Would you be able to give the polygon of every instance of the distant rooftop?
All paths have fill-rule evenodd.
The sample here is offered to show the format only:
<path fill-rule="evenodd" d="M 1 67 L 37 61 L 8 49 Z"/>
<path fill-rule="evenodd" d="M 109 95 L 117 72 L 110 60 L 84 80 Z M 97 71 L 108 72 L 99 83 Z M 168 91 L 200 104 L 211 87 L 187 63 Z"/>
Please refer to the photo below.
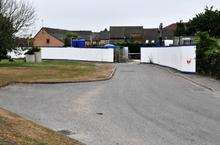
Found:
<path fill-rule="evenodd" d="M 110 29 L 110 38 L 124 38 L 126 36 L 130 36 L 131 34 L 136 35 L 141 35 L 142 37 L 143 33 L 143 26 L 111 26 Z"/>
<path fill-rule="evenodd" d="M 65 39 L 67 33 L 74 33 L 78 35 L 80 37 L 87 40 L 90 40 L 90 36 L 92 35 L 92 31 L 86 31 L 88 30 L 82 31 L 75 31 L 69 30 L 59 29 L 53 28 L 43 27 L 42 29 L 44 30 L 51 35 L 56 38 L 62 41 Z"/>

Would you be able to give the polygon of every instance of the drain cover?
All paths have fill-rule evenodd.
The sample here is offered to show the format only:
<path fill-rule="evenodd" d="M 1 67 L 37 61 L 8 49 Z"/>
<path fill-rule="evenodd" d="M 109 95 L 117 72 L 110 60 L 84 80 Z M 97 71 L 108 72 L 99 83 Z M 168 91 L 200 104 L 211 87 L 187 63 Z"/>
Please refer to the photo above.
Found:
<path fill-rule="evenodd" d="M 59 130 L 61 131 L 57 131 L 57 132 L 67 136 L 70 135 L 74 134 L 72 131 L 68 130 Z"/>
<path fill-rule="evenodd" d="M 103 113 L 95 113 L 98 115 L 103 115 Z"/>

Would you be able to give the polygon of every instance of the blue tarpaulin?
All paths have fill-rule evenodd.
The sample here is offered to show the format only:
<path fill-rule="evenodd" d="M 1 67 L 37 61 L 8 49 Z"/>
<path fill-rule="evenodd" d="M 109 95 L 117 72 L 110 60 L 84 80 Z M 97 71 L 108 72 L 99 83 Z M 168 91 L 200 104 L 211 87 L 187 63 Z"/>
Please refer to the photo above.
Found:
<path fill-rule="evenodd" d="M 116 46 L 112 44 L 107 44 L 103 47 L 108 48 L 116 48 Z"/>

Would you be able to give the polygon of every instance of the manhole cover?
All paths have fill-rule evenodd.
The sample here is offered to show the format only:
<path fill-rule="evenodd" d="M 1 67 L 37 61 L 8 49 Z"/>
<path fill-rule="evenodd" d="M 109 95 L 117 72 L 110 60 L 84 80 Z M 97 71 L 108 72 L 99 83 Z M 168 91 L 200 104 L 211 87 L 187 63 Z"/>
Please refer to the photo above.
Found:
<path fill-rule="evenodd" d="M 95 113 L 98 115 L 103 115 L 103 113 Z"/>
<path fill-rule="evenodd" d="M 57 132 L 67 136 L 74 134 L 72 131 L 68 130 L 59 130 L 61 131 L 57 131 Z"/>

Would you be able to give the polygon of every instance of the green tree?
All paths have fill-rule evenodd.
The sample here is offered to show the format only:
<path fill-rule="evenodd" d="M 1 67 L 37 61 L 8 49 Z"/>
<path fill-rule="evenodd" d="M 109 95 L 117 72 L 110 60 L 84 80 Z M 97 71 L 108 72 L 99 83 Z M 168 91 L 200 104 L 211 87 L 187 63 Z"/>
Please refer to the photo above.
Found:
<path fill-rule="evenodd" d="M 71 46 L 71 42 L 73 39 L 77 39 L 78 37 L 78 35 L 74 33 L 70 32 L 68 34 L 67 32 L 65 39 L 64 38 L 65 47 L 70 47 Z"/>
<path fill-rule="evenodd" d="M 186 33 L 186 29 L 185 24 L 181 21 L 177 23 L 177 27 L 175 31 L 175 36 L 184 36 Z"/>
<path fill-rule="evenodd" d="M 26 31 L 29 26 L 33 25 L 36 19 L 36 13 L 34 8 L 30 3 L 25 1 L 9 0 L 0 0 L 0 12 L 3 16 L 7 18 L 12 22 L 14 30 L 14 33 L 16 33 L 20 31 Z"/>
<path fill-rule="evenodd" d="M 14 47 L 14 30 L 12 22 L 7 18 L 5 17 L 1 14 L 0 15 L 0 62 L 2 58 L 3 59 L 4 59 L 8 58 L 7 54 L 14 49 L 15 45 Z"/>
<path fill-rule="evenodd" d="M 204 74 L 212 75 L 219 75 L 220 71 L 216 71 L 220 69 L 219 62 L 220 64 L 220 47 L 218 44 L 216 39 L 210 37 L 208 32 L 198 32 L 196 35 L 197 50 L 196 55 L 197 53 L 197 71 Z"/>
<path fill-rule="evenodd" d="M 15 50 L 15 43 L 14 39 L 15 35 L 16 34 L 22 31 L 27 30 L 27 28 L 33 24 L 35 20 L 35 9 L 28 3 L 23 1 L 11 0 L 0 0 L 0 60 L 6 58 L 7 58 L 7 54 L 13 50 Z"/>
<path fill-rule="evenodd" d="M 186 24 L 181 21 L 177 23 L 177 25 L 176 29 L 174 33 L 175 36 L 179 37 L 179 46 L 180 44 L 180 38 L 181 36 L 185 36 L 186 34 Z"/>
<path fill-rule="evenodd" d="M 189 27 L 190 31 L 195 34 L 197 32 L 208 32 L 211 37 L 220 37 L 220 11 L 218 10 L 213 10 L 213 5 L 211 8 L 207 7 L 205 8 L 205 12 L 200 13 L 195 16 L 191 21 L 190 19 L 189 25 L 190 23 Z"/>

